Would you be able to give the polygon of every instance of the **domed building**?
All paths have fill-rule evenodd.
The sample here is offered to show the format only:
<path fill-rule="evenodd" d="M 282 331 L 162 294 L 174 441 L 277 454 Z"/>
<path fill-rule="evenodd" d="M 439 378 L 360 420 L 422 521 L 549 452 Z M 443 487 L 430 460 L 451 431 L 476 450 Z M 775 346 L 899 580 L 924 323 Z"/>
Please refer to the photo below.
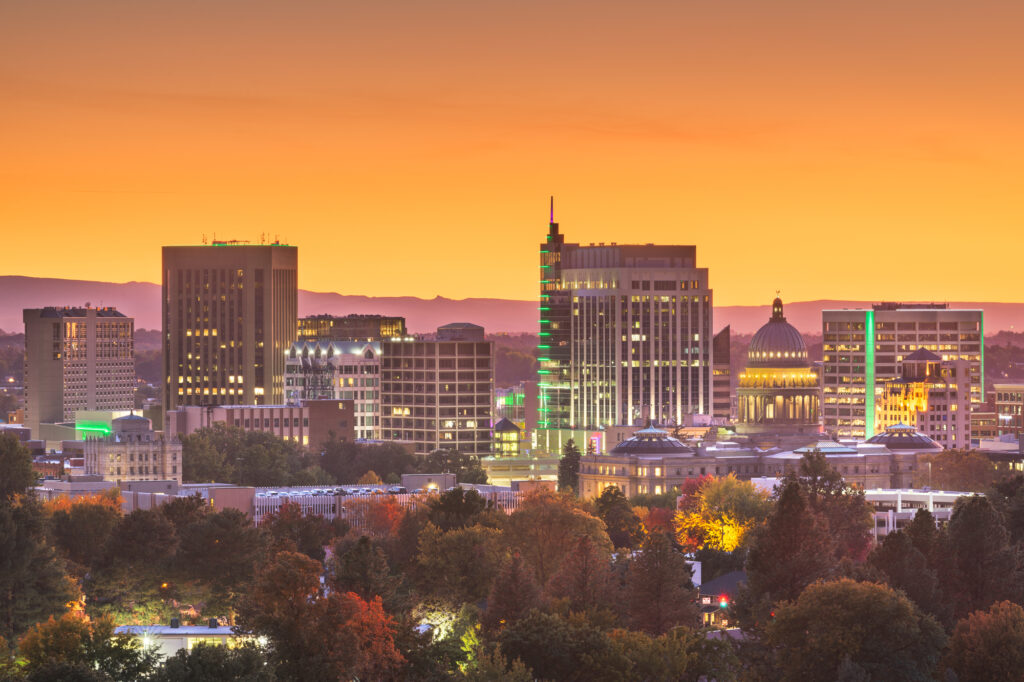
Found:
<path fill-rule="evenodd" d="M 782 299 L 776 298 L 773 302 L 771 319 L 755 333 L 749 346 L 747 368 L 739 377 L 737 432 L 743 434 L 811 434 L 819 431 L 820 398 L 818 377 L 811 366 L 802 336 L 784 317 Z"/>

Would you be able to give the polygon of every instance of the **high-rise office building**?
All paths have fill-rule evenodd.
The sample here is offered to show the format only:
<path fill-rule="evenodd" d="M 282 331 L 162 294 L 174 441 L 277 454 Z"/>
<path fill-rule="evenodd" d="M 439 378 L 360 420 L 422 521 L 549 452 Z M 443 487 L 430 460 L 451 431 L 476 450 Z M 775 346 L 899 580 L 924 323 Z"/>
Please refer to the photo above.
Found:
<path fill-rule="evenodd" d="M 325 399 L 350 400 L 354 402 L 355 439 L 375 439 L 379 437 L 380 419 L 380 366 L 381 350 L 379 342 L 331 341 L 297 341 L 291 345 L 286 362 L 285 386 L 287 403 L 296 404 L 303 400 L 321 400 Z"/>
<path fill-rule="evenodd" d="M 723 419 L 730 419 L 732 412 L 732 383 L 731 360 L 731 329 L 729 324 L 713 336 L 713 395 L 712 416 Z"/>
<path fill-rule="evenodd" d="M 181 405 L 280 404 L 284 402 L 284 374 L 286 353 L 296 337 L 297 303 L 297 248 L 277 243 L 262 245 L 215 241 L 212 245 L 163 247 L 163 358 L 165 366 L 164 410 L 172 410 Z"/>
<path fill-rule="evenodd" d="M 24 310 L 26 360 L 25 364 L 26 424 L 38 438 L 40 424 L 74 421 L 76 411 L 93 410 L 128 410 L 134 407 L 135 376 L 134 355 L 134 320 L 112 308 L 72 307 L 49 307 Z"/>
<path fill-rule="evenodd" d="M 589 430 L 619 424 L 641 424 L 648 419 L 660 424 L 683 424 L 685 414 L 711 414 L 713 409 L 712 292 L 708 283 L 708 270 L 696 266 L 696 247 L 675 245 L 583 245 L 566 243 L 557 223 L 551 221 L 546 241 L 540 245 L 540 429 Z"/>
<path fill-rule="evenodd" d="M 408 336 L 404 317 L 362 314 L 352 314 L 345 316 L 319 315 L 303 317 L 298 320 L 298 341 L 348 341 L 369 342 Z"/>
<path fill-rule="evenodd" d="M 943 361 L 966 361 L 971 404 L 983 403 L 984 381 L 983 310 L 950 310 L 946 304 L 916 304 L 882 303 L 869 309 L 823 310 L 823 398 L 822 413 L 824 429 L 830 433 L 845 437 L 867 438 L 880 431 L 875 424 L 877 401 L 882 394 L 884 382 L 900 377 L 899 364 L 920 347 L 933 352 Z"/>
<path fill-rule="evenodd" d="M 485 340 L 483 328 L 473 324 L 457 323 L 438 327 L 436 340 L 410 339 L 381 342 L 381 430 L 383 439 L 415 442 L 416 454 L 428 454 L 439 449 L 455 450 L 484 457 L 492 451 L 491 433 L 493 389 L 494 344 Z"/>

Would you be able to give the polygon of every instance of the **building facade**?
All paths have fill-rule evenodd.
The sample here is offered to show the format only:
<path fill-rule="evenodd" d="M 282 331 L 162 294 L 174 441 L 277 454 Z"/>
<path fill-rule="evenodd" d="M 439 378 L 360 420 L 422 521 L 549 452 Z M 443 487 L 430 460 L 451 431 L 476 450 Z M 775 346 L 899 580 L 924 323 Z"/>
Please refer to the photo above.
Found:
<path fill-rule="evenodd" d="M 984 383 L 983 310 L 950 310 L 946 304 L 914 304 L 882 303 L 867 309 L 823 311 L 823 342 L 822 413 L 824 429 L 829 433 L 842 437 L 868 438 L 879 430 L 875 425 L 877 401 L 885 381 L 899 378 L 898 363 L 921 347 L 932 352 L 945 361 L 961 360 L 967 363 L 971 404 L 983 403 Z"/>
<path fill-rule="evenodd" d="M 713 356 L 713 380 L 712 416 L 728 420 L 733 415 L 732 396 L 731 344 L 731 333 L 730 326 L 728 325 L 714 335 L 712 344 Z"/>
<path fill-rule="evenodd" d="M 925 349 L 918 349 L 898 363 L 900 378 L 884 382 L 876 406 L 876 429 L 883 429 L 900 424 L 906 424 L 923 433 L 947 449 L 968 448 L 972 437 L 970 432 L 971 420 L 970 383 L 967 363 L 961 360 L 944 361 L 937 355 Z"/>
<path fill-rule="evenodd" d="M 238 428 L 250 432 L 267 432 L 281 439 L 295 441 L 314 452 L 319 452 L 323 444 L 333 436 L 337 440 L 351 442 L 355 440 L 354 414 L 353 401 L 327 399 L 323 400 L 302 400 L 293 405 L 254 405 L 186 406 L 167 412 L 166 431 L 169 438 L 178 438 L 218 423 Z"/>
<path fill-rule="evenodd" d="M 591 430 L 614 424 L 637 424 L 649 419 L 662 424 L 679 424 L 687 414 L 710 414 L 713 408 L 712 387 L 712 296 L 706 268 L 697 268 L 695 246 L 621 245 L 583 245 L 566 243 L 556 223 L 551 221 L 546 241 L 540 245 L 540 429 Z"/>
<path fill-rule="evenodd" d="M 322 341 L 340 341 L 371 342 L 395 338 L 402 338 L 408 336 L 404 317 L 360 314 L 354 314 L 345 316 L 319 315 L 300 318 L 298 322 L 298 340 L 315 342 Z"/>
<path fill-rule="evenodd" d="M 384 440 L 401 440 L 414 442 L 416 454 L 428 454 L 439 449 L 449 449 L 481 456 L 490 455 L 493 394 L 494 343 L 485 340 L 483 327 L 456 322 L 439 328 L 435 340 L 420 339 L 385 341 L 381 342 L 381 433 Z"/>
<path fill-rule="evenodd" d="M 291 404 L 306 400 L 333 399 L 354 401 L 355 437 L 359 439 L 378 439 L 380 434 L 380 367 L 381 347 L 379 342 L 351 341 L 299 341 L 291 345 L 286 361 L 285 380 L 286 401 Z"/>
<path fill-rule="evenodd" d="M 998 435 L 1013 434 L 1019 438 L 1021 433 L 1024 429 L 1024 384 L 1016 383 L 1008 383 L 1004 384 L 994 384 L 995 402 Z"/>
<path fill-rule="evenodd" d="M 113 419 L 111 434 L 104 436 L 89 436 L 84 443 L 84 469 L 86 475 L 102 476 L 104 480 L 120 483 L 134 481 L 174 481 L 180 485 L 182 480 L 182 445 L 177 439 L 167 438 L 162 433 L 153 431 L 151 421 L 135 414 Z"/>
<path fill-rule="evenodd" d="M 297 303 L 297 248 L 280 244 L 258 245 L 215 241 L 212 245 L 163 247 L 162 289 L 164 385 L 164 410 L 175 410 L 178 406 L 279 404 L 284 402 L 284 376 L 286 352 L 296 337 Z"/>
<path fill-rule="evenodd" d="M 780 434 L 810 434 L 820 431 L 819 413 L 820 403 L 819 379 L 811 365 L 802 336 L 785 318 L 781 298 L 773 300 L 772 317 L 754 335 L 749 345 L 747 367 L 740 377 L 737 392 L 738 403 L 737 432 L 747 434 L 763 433 Z"/>
<path fill-rule="evenodd" d="M 918 464 L 919 457 L 941 451 L 940 445 L 909 427 L 892 427 L 866 442 L 822 440 L 794 450 L 764 450 L 734 445 L 692 447 L 658 429 L 646 428 L 612 448 L 607 454 L 584 455 L 581 461 L 580 476 L 580 495 L 585 499 L 595 499 L 607 486 L 617 486 L 626 496 L 679 492 L 688 479 L 696 479 L 706 475 L 720 476 L 733 475 L 743 480 L 765 477 L 776 478 L 798 471 L 805 455 L 812 452 L 822 453 L 829 464 L 848 482 L 864 488 L 907 488 L 927 484 L 927 471 Z"/>
<path fill-rule="evenodd" d="M 134 342 L 134 320 L 112 308 L 70 307 L 23 310 L 25 329 L 25 423 L 37 438 L 41 423 L 54 424 L 73 421 L 77 410 L 120 410 L 133 408 L 135 387 Z"/>

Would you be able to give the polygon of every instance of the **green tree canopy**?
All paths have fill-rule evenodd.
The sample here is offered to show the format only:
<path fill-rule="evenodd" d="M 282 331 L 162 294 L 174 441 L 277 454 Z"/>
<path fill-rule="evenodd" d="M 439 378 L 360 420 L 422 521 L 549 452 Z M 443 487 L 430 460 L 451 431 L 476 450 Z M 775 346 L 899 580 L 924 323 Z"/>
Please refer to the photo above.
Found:
<path fill-rule="evenodd" d="M 819 582 L 807 587 L 796 601 L 777 605 L 775 619 L 766 626 L 765 642 L 774 654 L 774 664 L 780 680 L 836 680 L 844 664 L 848 673 L 854 666 L 868 676 L 864 679 L 902 680 L 907 682 L 932 680 L 945 640 L 943 629 L 932 617 L 924 614 L 904 595 L 887 586 L 844 579 L 833 582 Z"/>
<path fill-rule="evenodd" d="M 23 494 L 29 488 L 35 485 L 38 478 L 32 467 L 32 459 L 30 451 L 13 435 L 8 433 L 2 433 L 0 437 L 0 502 L 7 501 L 17 495 Z"/>
<path fill-rule="evenodd" d="M 642 542 L 644 534 L 641 522 L 627 499 L 617 486 L 608 486 L 601 493 L 594 503 L 599 518 L 605 523 L 609 537 L 615 547 L 632 548 Z"/>
<path fill-rule="evenodd" d="M 562 454 L 558 467 L 558 488 L 560 491 L 571 490 L 578 493 L 579 487 L 579 476 L 581 461 L 581 454 L 578 448 L 571 438 L 563 445 Z"/>
<path fill-rule="evenodd" d="M 78 596 L 78 591 L 65 572 L 64 565 L 48 542 L 45 516 L 40 504 L 32 497 L 24 497 L 16 501 L 0 502 L 0 638 L 13 642 L 32 625 L 65 610 L 65 605 Z"/>

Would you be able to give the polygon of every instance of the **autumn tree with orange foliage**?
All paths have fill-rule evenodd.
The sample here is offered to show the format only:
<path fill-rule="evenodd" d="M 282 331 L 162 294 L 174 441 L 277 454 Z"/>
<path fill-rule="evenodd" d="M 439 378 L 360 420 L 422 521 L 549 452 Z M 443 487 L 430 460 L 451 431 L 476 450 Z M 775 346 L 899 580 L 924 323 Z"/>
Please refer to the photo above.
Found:
<path fill-rule="evenodd" d="M 352 497 L 343 501 L 342 505 L 346 513 L 345 517 L 354 529 L 360 533 L 376 538 L 382 538 L 395 535 L 405 515 L 406 511 L 392 495 L 377 495 L 370 497 Z"/>
<path fill-rule="evenodd" d="M 242 626 L 248 631 L 265 636 L 269 639 L 271 659 L 277 664 L 277 674 L 283 679 L 390 679 L 405 662 L 394 643 L 395 623 L 383 608 L 379 597 L 366 602 L 356 594 L 327 591 L 320 581 L 322 565 L 304 554 L 284 551 L 278 554 L 260 568 L 242 611 Z"/>
<path fill-rule="evenodd" d="M 42 503 L 44 510 L 50 517 L 50 532 L 55 548 L 67 559 L 69 571 L 78 578 L 83 577 L 92 565 L 100 559 L 106 543 L 117 526 L 122 516 L 121 508 L 122 498 L 116 488 L 100 494 L 76 497 L 62 496 Z"/>

